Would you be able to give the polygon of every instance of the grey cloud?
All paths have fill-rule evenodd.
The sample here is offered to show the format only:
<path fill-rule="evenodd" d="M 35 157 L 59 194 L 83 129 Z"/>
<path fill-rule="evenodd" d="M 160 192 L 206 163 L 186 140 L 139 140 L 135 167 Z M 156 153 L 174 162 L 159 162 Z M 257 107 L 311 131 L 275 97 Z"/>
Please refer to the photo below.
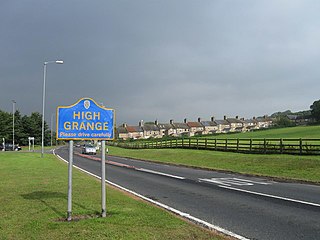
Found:
<path fill-rule="evenodd" d="M 16 99 L 18 108 L 26 115 L 33 111 L 41 111 L 41 104 L 43 73 L 43 61 L 60 58 L 66 61 L 64 65 L 49 65 L 47 79 L 47 101 L 46 116 L 48 120 L 58 105 L 68 105 L 85 96 L 89 96 L 106 105 L 116 109 L 118 123 L 125 122 L 133 124 L 141 119 L 167 121 L 201 117 L 209 119 L 212 114 L 220 118 L 226 115 L 250 117 L 288 109 L 297 110 L 307 109 L 313 101 L 319 98 L 318 78 L 319 72 L 317 65 L 320 53 L 319 12 L 320 4 L 316 1 L 188 1 L 184 0 L 168 1 L 75 1 L 46 1 L 32 0 L 28 1 L 2 1 L 0 8 L 1 47 L 0 70 L 0 109 L 11 111 L 11 99 Z"/>

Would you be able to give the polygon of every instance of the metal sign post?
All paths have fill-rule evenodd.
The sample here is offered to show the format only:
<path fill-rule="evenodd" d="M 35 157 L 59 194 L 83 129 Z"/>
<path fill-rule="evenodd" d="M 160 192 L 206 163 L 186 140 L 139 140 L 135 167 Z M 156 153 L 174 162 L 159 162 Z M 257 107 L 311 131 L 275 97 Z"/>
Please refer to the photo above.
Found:
<path fill-rule="evenodd" d="M 71 221 L 72 219 L 72 176 L 73 158 L 73 140 L 70 140 L 69 143 L 69 156 L 68 173 L 68 204 L 67 217 L 67 221 Z"/>
<path fill-rule="evenodd" d="M 72 204 L 72 177 L 73 155 L 73 140 L 102 140 L 101 174 L 101 189 L 102 211 L 101 216 L 106 218 L 106 185 L 105 181 L 106 177 L 105 158 L 106 151 L 105 146 L 105 140 L 114 140 L 115 116 L 114 109 L 109 109 L 96 103 L 92 98 L 82 98 L 75 104 L 68 106 L 61 106 L 57 108 L 57 136 L 57 140 L 69 140 L 69 164 L 68 175 L 69 173 L 68 182 L 68 203 L 67 220 L 71 222 Z"/>
<path fill-rule="evenodd" d="M 102 211 L 101 215 L 102 217 L 106 217 L 106 187 L 105 180 L 106 176 L 105 167 L 105 140 L 102 140 L 102 146 L 101 150 L 102 154 L 101 161 L 101 189 L 102 207 Z"/>

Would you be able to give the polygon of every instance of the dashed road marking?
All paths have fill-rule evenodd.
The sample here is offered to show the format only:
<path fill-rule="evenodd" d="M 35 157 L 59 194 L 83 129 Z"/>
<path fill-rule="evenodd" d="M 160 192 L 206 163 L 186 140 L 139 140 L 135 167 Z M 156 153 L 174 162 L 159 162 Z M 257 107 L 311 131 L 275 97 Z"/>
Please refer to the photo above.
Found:
<path fill-rule="evenodd" d="M 178 179 L 183 180 L 186 178 L 184 177 L 178 176 L 169 174 L 156 171 L 142 168 L 136 168 L 137 171 L 139 171 L 155 174 L 165 176 Z"/>

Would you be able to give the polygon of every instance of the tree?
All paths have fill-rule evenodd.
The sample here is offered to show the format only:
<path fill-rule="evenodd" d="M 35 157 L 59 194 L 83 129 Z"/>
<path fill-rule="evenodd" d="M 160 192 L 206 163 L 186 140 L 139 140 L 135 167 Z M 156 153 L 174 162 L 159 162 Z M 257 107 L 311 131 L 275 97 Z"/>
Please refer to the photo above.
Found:
<path fill-rule="evenodd" d="M 0 110 L 0 139 L 2 142 L 2 138 L 9 139 L 13 140 L 12 139 L 12 114 L 5 112 Z"/>
<path fill-rule="evenodd" d="M 318 101 L 314 101 L 314 102 L 310 107 L 311 111 L 311 115 L 313 119 L 314 118 L 317 122 L 320 122 L 320 100 L 316 100 Z"/>
<path fill-rule="evenodd" d="M 277 118 L 277 119 L 275 123 L 277 125 L 275 126 L 282 127 L 291 127 L 295 125 L 294 123 L 290 121 L 290 120 L 287 116 L 281 115 Z"/>
<path fill-rule="evenodd" d="M 22 145 L 28 145 L 28 137 L 35 137 L 35 144 L 40 145 L 42 136 L 42 114 L 35 112 L 29 116 L 25 115 L 22 117 L 19 111 L 14 112 L 15 118 L 15 143 Z M 13 114 L 5 112 L 0 109 L 0 145 L 2 142 L 2 138 L 9 142 L 12 142 L 13 136 Z M 44 128 L 45 132 L 44 139 L 44 145 L 50 145 L 51 136 L 50 131 L 46 122 L 45 123 Z"/>

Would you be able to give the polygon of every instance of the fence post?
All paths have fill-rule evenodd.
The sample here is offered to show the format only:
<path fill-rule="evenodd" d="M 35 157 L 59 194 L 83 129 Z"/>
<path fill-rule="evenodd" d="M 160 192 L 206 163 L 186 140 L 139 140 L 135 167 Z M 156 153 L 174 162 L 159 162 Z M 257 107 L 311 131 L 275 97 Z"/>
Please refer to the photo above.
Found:
<path fill-rule="evenodd" d="M 227 149 L 228 145 L 227 147 L 228 143 L 228 139 L 226 137 L 225 144 L 225 150 L 227 150 Z"/>
<path fill-rule="evenodd" d="M 178 139 L 176 139 L 176 148 L 178 148 Z"/>
<path fill-rule="evenodd" d="M 207 149 L 207 137 L 205 140 L 205 149 Z"/>
<path fill-rule="evenodd" d="M 252 151 L 252 139 L 250 137 L 250 154 Z"/>
<path fill-rule="evenodd" d="M 299 142 L 300 140 L 300 145 L 299 143 L 300 147 L 300 155 L 302 155 L 302 139 L 300 138 Z"/>
<path fill-rule="evenodd" d="M 239 138 L 237 138 L 237 153 L 239 150 Z"/>
<path fill-rule="evenodd" d="M 217 139 L 215 137 L 215 150 L 217 150 Z"/>
<path fill-rule="evenodd" d="M 266 146 L 266 139 L 264 137 L 264 153 L 266 154 L 267 151 Z"/>
<path fill-rule="evenodd" d="M 282 155 L 283 151 L 283 140 L 284 139 L 280 138 L 280 152 Z"/>
<path fill-rule="evenodd" d="M 184 148 L 184 138 L 182 138 L 182 148 Z"/>
<path fill-rule="evenodd" d="M 189 148 L 191 148 L 191 138 L 189 138 Z"/>
<path fill-rule="evenodd" d="M 197 137 L 197 149 L 199 149 L 199 139 Z"/>

